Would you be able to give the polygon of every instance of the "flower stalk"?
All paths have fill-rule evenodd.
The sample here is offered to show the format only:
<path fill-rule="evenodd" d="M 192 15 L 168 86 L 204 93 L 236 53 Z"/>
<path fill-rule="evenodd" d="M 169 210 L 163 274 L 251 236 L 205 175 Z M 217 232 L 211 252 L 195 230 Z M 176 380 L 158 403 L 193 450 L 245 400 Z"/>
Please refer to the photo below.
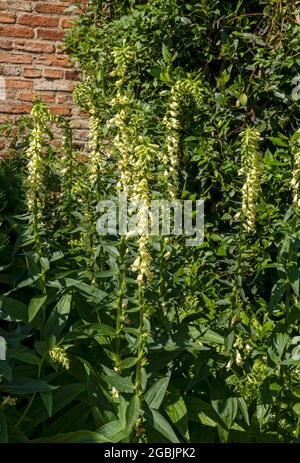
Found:
<path fill-rule="evenodd" d="M 260 190 L 260 158 L 258 150 L 258 144 L 261 139 L 259 132 L 255 129 L 249 127 L 241 133 L 241 143 L 242 165 L 239 174 L 245 176 L 245 181 L 242 190 L 242 211 L 243 227 L 247 233 L 254 233 L 256 229 L 256 211 Z"/>

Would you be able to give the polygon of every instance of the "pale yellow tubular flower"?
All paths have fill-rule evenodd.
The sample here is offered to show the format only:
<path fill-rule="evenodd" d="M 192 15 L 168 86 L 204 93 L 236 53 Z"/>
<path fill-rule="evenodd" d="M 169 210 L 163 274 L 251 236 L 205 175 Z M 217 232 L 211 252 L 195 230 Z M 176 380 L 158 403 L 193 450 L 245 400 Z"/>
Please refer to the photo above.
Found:
<path fill-rule="evenodd" d="M 189 77 L 183 80 L 178 80 L 171 89 L 168 109 L 163 121 L 166 129 L 166 152 L 161 155 L 160 159 L 164 166 L 164 175 L 167 182 L 169 193 L 171 199 L 176 199 L 178 190 L 178 175 L 180 159 L 180 132 L 181 128 L 180 121 L 181 105 L 188 99 L 192 99 L 199 108 L 203 99 L 202 84 L 199 79 L 194 80 L 190 75 Z"/>
<path fill-rule="evenodd" d="M 111 394 L 114 399 L 115 399 L 119 398 L 119 394 L 118 390 L 114 387 L 112 387 Z"/>
<path fill-rule="evenodd" d="M 241 143 L 242 165 L 239 174 L 245 176 L 245 181 L 242 190 L 242 208 L 243 228 L 249 233 L 255 232 L 256 226 L 256 211 L 260 190 L 260 161 L 258 149 L 258 143 L 261 138 L 259 132 L 255 129 L 249 127 L 243 131 L 241 135 L 242 138 Z"/>
<path fill-rule="evenodd" d="M 97 191 L 98 185 L 99 175 L 101 171 L 101 153 L 99 148 L 100 140 L 100 130 L 101 128 L 99 119 L 96 114 L 95 108 L 91 105 L 89 121 L 89 146 L 88 157 L 89 181 L 92 191 Z"/>
<path fill-rule="evenodd" d="M 158 147 L 147 143 L 144 137 L 138 137 L 136 128 L 139 123 L 131 121 L 130 124 L 128 120 L 129 107 L 130 101 L 123 88 L 126 79 L 126 75 L 128 64 L 132 59 L 133 55 L 130 49 L 123 44 L 123 47 L 115 48 L 112 53 L 115 64 L 115 69 L 111 74 L 119 79 L 115 83 L 117 90 L 116 97 L 111 101 L 111 105 L 117 109 L 116 115 L 108 122 L 118 128 L 117 133 L 114 139 L 114 146 L 117 150 L 119 154 L 118 166 L 119 174 L 119 180 L 117 184 L 117 191 L 126 195 L 133 203 L 137 201 L 138 207 L 138 211 L 137 215 L 139 239 L 137 256 L 132 266 L 132 270 L 137 273 L 137 281 L 140 286 L 145 279 L 152 279 L 152 274 L 150 268 L 151 261 L 152 259 L 148 249 L 149 238 L 148 227 L 149 218 L 148 215 L 150 198 L 147 167 L 147 157 L 152 155 L 154 150 L 158 150 Z"/>
<path fill-rule="evenodd" d="M 180 114 L 181 88 L 181 82 L 178 80 L 172 88 L 170 94 L 169 108 L 164 119 L 164 123 L 166 130 L 166 153 L 163 159 L 164 167 L 164 176 L 168 185 L 169 193 L 171 199 L 176 199 L 177 195 L 178 183 L 179 155 L 180 135 L 180 124 L 179 120 Z"/>
<path fill-rule="evenodd" d="M 135 148 L 135 157 L 134 170 L 135 174 L 134 181 L 132 185 L 132 200 L 137 202 L 139 205 L 137 216 L 138 222 L 138 233 L 139 235 L 137 256 L 132 266 L 132 270 L 137 273 L 137 281 L 140 286 L 145 281 L 150 280 L 154 277 L 151 271 L 151 264 L 152 258 L 149 249 L 150 237 L 149 228 L 151 220 L 149 212 L 150 210 L 150 191 L 148 175 L 149 177 L 148 169 L 149 159 L 154 158 L 158 148 L 158 146 L 151 144 L 142 136 L 138 137 L 138 144 Z"/>
<path fill-rule="evenodd" d="M 117 186 L 117 192 L 125 194 L 129 197 L 131 192 L 132 174 L 132 137 L 128 126 L 127 115 L 128 111 L 127 111 L 130 101 L 123 88 L 126 79 L 126 75 L 128 64 L 133 58 L 133 54 L 130 47 L 126 47 L 124 41 L 123 46 L 114 48 L 112 54 L 114 61 L 115 67 L 111 74 L 119 79 L 115 83 L 117 91 L 115 98 L 112 99 L 110 104 L 117 111 L 113 118 L 109 121 L 108 125 L 117 127 L 117 132 L 113 142 L 114 146 L 119 153 L 118 168 L 120 176 Z"/>
<path fill-rule="evenodd" d="M 45 132 L 45 125 L 49 117 L 48 110 L 40 104 L 35 104 L 32 109 L 31 113 L 34 123 L 34 127 L 32 130 L 30 137 L 30 143 L 26 154 L 29 159 L 27 167 L 28 169 L 27 184 L 28 188 L 27 193 L 27 204 L 28 210 L 36 215 L 39 220 L 39 225 L 42 225 L 41 220 L 43 215 L 43 211 L 45 200 L 44 173 L 44 164 L 42 155 Z"/>
<path fill-rule="evenodd" d="M 59 364 L 64 368 L 67 370 L 68 370 L 70 365 L 69 358 L 67 354 L 65 349 L 57 346 L 55 346 L 49 350 L 49 355 L 53 361 L 57 362 Z"/>
<path fill-rule="evenodd" d="M 300 207 L 300 145 L 300 128 L 297 132 L 299 136 L 296 141 L 297 145 L 297 146 L 294 153 L 294 164 L 292 174 L 292 178 L 291 183 L 293 194 L 293 205 L 297 207 Z"/>

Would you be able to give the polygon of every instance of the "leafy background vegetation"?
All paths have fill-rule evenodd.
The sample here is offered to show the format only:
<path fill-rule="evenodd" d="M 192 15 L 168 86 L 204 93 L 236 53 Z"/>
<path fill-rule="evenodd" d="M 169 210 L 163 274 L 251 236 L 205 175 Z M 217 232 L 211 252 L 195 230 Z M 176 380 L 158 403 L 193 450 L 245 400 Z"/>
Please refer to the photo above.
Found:
<path fill-rule="evenodd" d="M 83 161 L 72 147 L 72 134 L 67 121 L 53 116 L 37 101 L 30 120 L 20 121 L 20 131 L 13 140 L 13 150 L 17 155 L 0 162 L 1 204 L 0 265 L 0 334 L 7 342 L 7 359 L 0 361 L 0 442 L 298 442 L 300 433 L 299 237 L 299 208 L 296 203 L 299 175 L 299 104 L 293 93 L 293 80 L 299 73 L 299 1 L 184 1 L 174 0 L 132 1 L 92 1 L 88 4 L 64 43 L 72 59 L 80 63 L 84 79 L 74 92 L 75 101 L 90 116 L 90 149 Z M 168 198 L 176 186 L 179 199 L 205 199 L 205 235 L 203 245 L 187 248 L 183 239 L 152 237 L 143 241 L 116 236 L 99 236 L 95 229 L 97 201 L 114 198 L 119 191 L 127 191 L 144 200 Z M 258 150 L 260 187 L 257 191 L 255 229 L 245 230 L 245 217 L 241 214 L 245 176 L 242 167 L 243 156 Z M 51 143 L 55 126 L 62 130 L 62 146 L 57 149 Z M 250 147 L 245 134 L 259 132 L 259 139 Z M 22 137 L 24 126 L 31 130 L 31 138 Z M 140 268 L 142 256 L 149 276 Z"/>

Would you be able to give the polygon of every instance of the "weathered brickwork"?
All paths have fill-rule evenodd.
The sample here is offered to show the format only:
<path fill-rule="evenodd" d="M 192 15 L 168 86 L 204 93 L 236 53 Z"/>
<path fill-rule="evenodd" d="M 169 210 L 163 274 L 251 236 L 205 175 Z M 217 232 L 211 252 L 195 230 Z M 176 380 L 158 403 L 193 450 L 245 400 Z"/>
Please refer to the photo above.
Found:
<path fill-rule="evenodd" d="M 70 117 L 75 129 L 75 142 L 79 146 L 86 140 L 87 132 L 87 118 L 79 114 L 72 100 L 71 94 L 74 86 L 79 79 L 79 71 L 73 68 L 63 49 L 62 38 L 67 28 L 72 26 L 72 22 L 76 16 L 76 11 L 71 13 L 65 10 L 74 2 L 70 0 L 51 1 L 31 0 L 0 0 L 0 75 L 2 84 L 5 88 L 5 93 L 0 87 L 0 123 L 9 118 L 14 119 L 20 115 L 30 113 L 33 99 L 36 96 L 49 105 L 54 114 L 60 114 Z M 0 140 L 0 154 L 5 148 L 5 144 Z M 83 5 L 88 0 L 82 0 Z"/>

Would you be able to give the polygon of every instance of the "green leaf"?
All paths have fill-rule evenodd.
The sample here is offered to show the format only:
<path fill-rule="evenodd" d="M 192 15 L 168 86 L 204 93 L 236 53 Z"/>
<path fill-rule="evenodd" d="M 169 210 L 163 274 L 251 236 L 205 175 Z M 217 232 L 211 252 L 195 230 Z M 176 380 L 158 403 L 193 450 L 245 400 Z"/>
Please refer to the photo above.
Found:
<path fill-rule="evenodd" d="M 102 426 L 101 428 L 97 429 L 97 433 L 98 433 L 106 439 L 106 441 L 116 443 L 127 438 L 130 432 L 130 430 L 128 429 L 124 429 L 120 421 L 119 420 L 115 420 Z"/>
<path fill-rule="evenodd" d="M 126 428 L 126 412 L 129 404 L 127 400 L 121 395 L 119 395 L 119 399 L 118 416 L 119 420 L 121 424 L 124 429 Z"/>
<path fill-rule="evenodd" d="M 113 375 L 105 376 L 104 379 L 110 386 L 115 387 L 118 391 L 119 392 L 125 392 L 129 393 L 134 391 L 134 386 L 132 382 L 130 377 L 123 377 L 117 374 Z"/>
<path fill-rule="evenodd" d="M 237 398 L 233 397 L 229 398 L 212 400 L 212 405 L 215 410 L 218 414 L 224 423 L 225 423 L 226 427 L 218 425 L 218 430 L 221 442 L 227 442 L 229 431 L 235 419 L 238 409 L 238 405 Z"/>
<path fill-rule="evenodd" d="M 54 335 L 57 339 L 63 330 L 68 318 L 71 309 L 72 295 L 70 294 L 64 294 L 58 302 L 55 307 L 51 312 L 48 319 L 45 324 L 43 331 L 43 337 L 48 340 Z"/>
<path fill-rule="evenodd" d="M 166 438 L 169 442 L 174 443 L 180 443 L 180 442 L 177 437 L 172 428 L 168 422 L 157 410 L 153 409 L 148 409 L 148 407 L 145 411 L 145 415 L 147 424 L 154 428 L 157 432 Z"/>
<path fill-rule="evenodd" d="M 271 340 L 271 344 L 268 349 L 268 354 L 270 359 L 276 364 L 280 362 L 283 352 L 288 341 L 289 337 L 288 333 L 280 332 L 279 333 L 275 333 Z"/>
<path fill-rule="evenodd" d="M 162 54 L 164 59 L 167 63 L 170 62 L 171 56 L 171 55 L 168 49 L 165 45 L 166 44 L 163 44 L 162 49 Z"/>
<path fill-rule="evenodd" d="M 294 292 L 297 297 L 299 296 L 299 275 L 300 277 L 298 265 L 294 262 L 292 263 L 290 263 L 287 267 L 287 275 L 290 283 Z"/>
<path fill-rule="evenodd" d="M 224 344 L 224 337 L 223 337 L 214 331 L 208 328 L 201 334 L 201 338 L 204 342 L 211 343 Z"/>
<path fill-rule="evenodd" d="M 24 395 L 39 392 L 44 392 L 53 390 L 58 388 L 58 386 L 53 386 L 42 380 L 33 379 L 24 377 L 19 377 L 12 381 L 4 384 L 0 384 L 0 390 L 7 392 L 11 394 L 20 395 Z"/>
<path fill-rule="evenodd" d="M 74 404 L 71 403 L 69 407 L 63 413 L 55 415 L 58 417 L 54 417 L 40 436 L 50 437 L 61 433 L 68 432 L 73 432 L 81 430 L 85 428 L 85 423 L 92 410 L 83 403 L 76 403 Z"/>
<path fill-rule="evenodd" d="M 96 302 L 97 303 L 101 302 L 106 296 L 107 294 L 103 291 L 98 288 L 93 287 L 95 286 L 89 286 L 88 284 L 69 278 L 65 278 L 66 287 L 70 287 L 77 288 L 81 294 L 85 295 L 86 296 L 92 301 Z"/>
<path fill-rule="evenodd" d="M 130 368 L 134 366 L 137 362 L 139 360 L 135 357 L 128 357 L 120 362 L 120 366 L 121 370 Z"/>
<path fill-rule="evenodd" d="M 288 148 L 289 146 L 288 142 L 283 141 L 282 139 L 278 137 L 274 137 L 268 136 L 267 139 L 268 139 L 274 144 L 277 146 Z"/>
<path fill-rule="evenodd" d="M 85 333 L 89 336 L 115 336 L 115 331 L 111 326 L 101 323 L 93 323 L 86 325 L 81 329 L 79 330 Z"/>
<path fill-rule="evenodd" d="M 31 440 L 30 442 L 35 443 L 91 443 L 110 443 L 110 441 L 103 436 L 96 432 L 89 431 L 85 430 L 80 430 L 80 431 L 65 433 L 50 437 L 44 437 L 36 439 Z"/>
<path fill-rule="evenodd" d="M 214 427 L 218 425 L 222 426 L 226 428 L 226 425 L 219 415 L 211 405 L 201 399 L 192 397 L 186 397 L 185 401 L 188 412 L 188 417 L 190 421 L 200 422 L 202 425 Z"/>
<path fill-rule="evenodd" d="M 47 296 L 38 296 L 40 297 L 36 297 L 32 298 L 29 304 L 28 309 L 28 322 L 30 323 L 35 317 L 39 311 L 43 306 L 47 298 Z"/>
<path fill-rule="evenodd" d="M 81 393 L 86 390 L 86 385 L 81 383 L 75 383 L 73 384 L 69 384 L 62 386 L 57 389 L 53 390 L 53 405 L 52 416 L 53 416 L 65 407 L 75 400 L 76 397 Z M 39 424 L 48 419 L 48 414 L 42 401 L 38 402 L 36 401 L 33 405 L 31 411 L 31 420 L 23 424 L 24 432 L 29 432 L 35 428 Z"/>
<path fill-rule="evenodd" d="M 27 308 L 26 304 L 12 298 L 5 296 L 1 295 L 3 296 L 0 296 L 0 310 L 1 310 L 6 313 L 10 317 L 11 321 L 17 321 L 28 322 L 28 315 Z M 2 317 L 0 316 L 0 318 L 4 318 Z"/>
<path fill-rule="evenodd" d="M 53 400 L 52 391 L 48 391 L 46 392 L 41 392 L 40 395 L 42 400 L 44 404 L 49 417 L 49 419 L 52 415 L 53 405 Z"/>
<path fill-rule="evenodd" d="M 245 421 L 248 426 L 250 426 L 249 416 L 248 411 L 247 405 L 245 399 L 241 397 L 240 397 L 237 399 L 238 405 Z"/>
<path fill-rule="evenodd" d="M 134 395 L 130 401 L 130 402 L 126 411 L 126 425 L 131 431 L 134 426 L 140 415 L 141 409 L 141 404 L 140 399 L 136 396 Z"/>
<path fill-rule="evenodd" d="M 186 440 L 189 440 L 188 421 L 188 415 L 186 406 L 184 401 L 182 397 L 179 392 L 175 390 L 171 390 L 171 393 L 167 397 L 164 402 L 164 407 L 166 412 L 171 420 L 178 430 Z"/>
<path fill-rule="evenodd" d="M 145 394 L 144 399 L 148 406 L 152 409 L 159 409 L 160 406 L 165 396 L 170 379 L 170 376 L 167 376 L 158 380 L 157 380 Z"/>
<path fill-rule="evenodd" d="M 31 350 L 28 351 L 12 353 L 10 354 L 10 358 L 13 358 L 21 361 L 22 362 L 34 365 L 39 365 L 41 361 L 41 358 L 34 353 L 34 351 L 29 351 Z"/>
<path fill-rule="evenodd" d="M 275 308 L 282 298 L 285 292 L 286 288 L 286 281 L 282 280 L 279 280 L 273 287 L 271 291 L 271 296 L 269 305 L 269 309 L 271 312 Z"/>

